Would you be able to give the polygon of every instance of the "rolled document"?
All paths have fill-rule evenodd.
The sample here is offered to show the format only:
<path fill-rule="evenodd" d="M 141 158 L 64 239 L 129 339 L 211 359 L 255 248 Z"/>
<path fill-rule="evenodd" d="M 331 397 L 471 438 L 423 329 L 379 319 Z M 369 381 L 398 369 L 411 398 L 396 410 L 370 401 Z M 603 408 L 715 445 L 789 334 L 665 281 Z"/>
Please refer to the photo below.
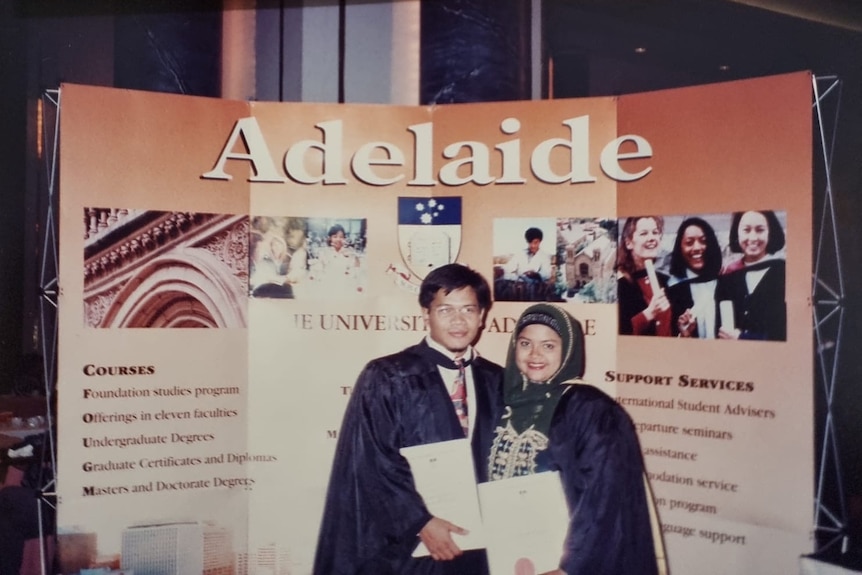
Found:
<path fill-rule="evenodd" d="M 658 281 L 653 260 L 647 259 L 645 262 L 645 266 L 653 294 L 656 295 L 658 291 L 661 287 Z"/>
<path fill-rule="evenodd" d="M 732 300 L 723 300 L 719 302 L 720 324 L 725 331 L 731 332 L 735 330 L 734 308 Z"/>

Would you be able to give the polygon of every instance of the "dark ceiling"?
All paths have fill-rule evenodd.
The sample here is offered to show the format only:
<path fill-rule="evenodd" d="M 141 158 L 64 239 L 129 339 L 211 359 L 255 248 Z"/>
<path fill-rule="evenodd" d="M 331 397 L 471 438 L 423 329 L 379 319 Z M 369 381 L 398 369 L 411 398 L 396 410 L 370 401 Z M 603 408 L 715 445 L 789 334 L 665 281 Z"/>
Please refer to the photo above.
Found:
<path fill-rule="evenodd" d="M 632 0 L 620 1 L 598 0 L 545 0 L 543 15 L 546 55 L 555 62 L 555 77 L 564 91 L 554 96 L 609 95 L 806 70 L 822 75 L 857 72 L 862 43 L 862 2 L 808 2 L 814 6 L 823 6 L 817 20 L 833 21 L 840 17 L 847 27 L 840 27 L 726 0 Z M 558 78 L 573 72 L 588 75 L 587 83 Z M 782 3 L 789 11 L 796 2 L 786 0 Z M 637 53 L 635 48 L 645 48 L 645 52 Z"/>

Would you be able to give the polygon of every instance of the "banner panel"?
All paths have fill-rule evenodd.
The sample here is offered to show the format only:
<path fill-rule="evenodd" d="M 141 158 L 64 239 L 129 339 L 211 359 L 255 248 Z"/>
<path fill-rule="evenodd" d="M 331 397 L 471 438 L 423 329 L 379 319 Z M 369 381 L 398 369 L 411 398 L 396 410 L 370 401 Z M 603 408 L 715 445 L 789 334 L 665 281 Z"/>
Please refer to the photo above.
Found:
<path fill-rule="evenodd" d="M 715 298 L 724 302 L 711 310 L 710 337 L 728 319 L 721 306 L 735 305 L 738 341 L 697 337 L 654 338 L 632 335 L 619 337 L 616 369 L 606 374 L 637 423 L 649 473 L 658 502 L 673 572 L 725 573 L 736 572 L 791 573 L 797 570 L 798 556 L 809 548 L 813 485 L 812 325 L 810 308 L 812 151 L 810 75 L 798 74 L 621 97 L 618 108 L 621 133 L 645 133 L 655 151 L 650 176 L 619 188 L 621 228 L 626 217 L 663 216 L 662 263 L 656 266 L 671 284 L 683 265 L 672 266 L 675 247 L 680 263 L 685 249 L 682 235 L 711 227 L 720 247 L 721 269 L 715 283 Z M 737 300 L 728 288 L 740 274 L 739 264 L 758 250 L 771 265 L 756 287 Z M 749 240 L 746 225 L 750 219 L 768 235 Z M 779 309 L 756 328 L 754 317 Z M 670 284 L 666 289 L 672 301 L 679 290 Z M 700 218 L 704 225 L 691 227 L 692 217 Z"/>
<path fill-rule="evenodd" d="M 233 102 L 68 85 L 63 87 L 59 391 L 59 528 L 65 573 L 98 566 L 148 571 L 161 558 L 154 541 L 181 543 L 187 556 L 174 558 L 213 573 L 310 573 L 336 439 L 355 380 L 366 361 L 419 342 L 426 330 L 416 295 L 421 279 L 434 267 L 457 260 L 482 272 L 493 286 L 495 300 L 477 347 L 483 356 L 502 364 L 515 320 L 530 301 L 557 301 L 583 323 L 586 336 L 586 380 L 620 400 L 636 421 L 661 516 L 673 573 L 786 572 L 790 561 L 808 551 L 813 474 L 810 313 L 804 293 L 811 287 L 809 75 L 795 75 L 619 98 L 418 107 Z M 625 335 L 617 261 L 628 216 L 663 216 L 656 273 L 668 278 L 677 230 L 690 215 L 714 227 L 728 278 L 739 255 L 730 249 L 734 212 L 770 210 L 788 239 L 769 259 L 786 263 L 785 334 L 770 341 L 720 341 L 703 337 L 660 338 Z M 718 311 L 692 305 L 690 314 L 675 316 L 715 336 Z M 528 243 L 539 240 L 539 257 L 523 258 Z"/>

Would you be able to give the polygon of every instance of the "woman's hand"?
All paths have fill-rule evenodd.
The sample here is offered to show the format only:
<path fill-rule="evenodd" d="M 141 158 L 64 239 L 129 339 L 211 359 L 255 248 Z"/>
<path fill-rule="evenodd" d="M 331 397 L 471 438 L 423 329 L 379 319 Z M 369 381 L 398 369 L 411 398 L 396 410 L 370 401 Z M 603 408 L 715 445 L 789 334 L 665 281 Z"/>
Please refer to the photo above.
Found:
<path fill-rule="evenodd" d="M 725 330 L 724 328 L 720 327 L 718 331 L 718 339 L 740 339 L 741 331 L 737 329 L 729 330 Z"/>
<path fill-rule="evenodd" d="M 692 337 L 696 327 L 695 315 L 692 312 L 691 308 L 688 308 L 678 319 L 678 329 L 680 337 Z"/>
<path fill-rule="evenodd" d="M 663 289 L 659 289 L 653 296 L 648 306 L 643 312 L 645 317 L 650 321 L 655 320 L 658 315 L 670 309 L 670 303 Z"/>

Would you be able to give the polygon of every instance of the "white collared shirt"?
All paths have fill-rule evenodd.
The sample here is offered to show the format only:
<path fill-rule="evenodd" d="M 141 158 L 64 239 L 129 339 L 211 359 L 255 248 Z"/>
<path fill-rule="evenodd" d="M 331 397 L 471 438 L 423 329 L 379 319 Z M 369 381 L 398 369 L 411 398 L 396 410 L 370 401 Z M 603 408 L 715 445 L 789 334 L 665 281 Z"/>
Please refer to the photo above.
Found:
<path fill-rule="evenodd" d="M 531 271 L 538 273 L 543 281 L 547 281 L 550 277 L 551 273 L 551 255 L 539 249 L 534 255 L 530 253 L 527 247 L 516 252 L 508 262 L 504 265 L 505 279 L 516 280 L 526 272 Z"/>

